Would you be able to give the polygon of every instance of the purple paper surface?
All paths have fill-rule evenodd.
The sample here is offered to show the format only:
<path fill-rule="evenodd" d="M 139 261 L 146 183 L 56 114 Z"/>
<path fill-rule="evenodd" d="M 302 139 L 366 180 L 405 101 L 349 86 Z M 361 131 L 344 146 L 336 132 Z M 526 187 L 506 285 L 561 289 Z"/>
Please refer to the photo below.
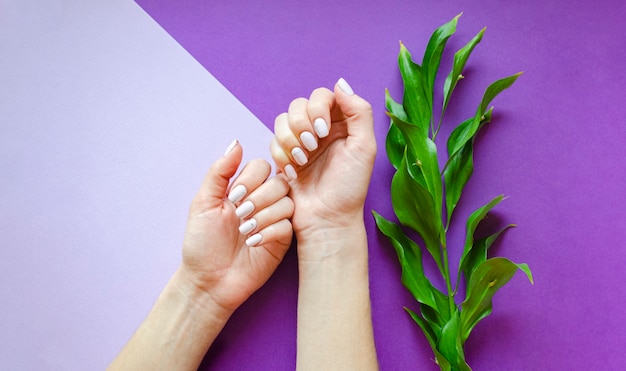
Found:
<path fill-rule="evenodd" d="M 103 370 L 134 332 L 179 263 L 188 207 L 210 165 L 236 137 L 243 145 L 245 158 L 270 157 L 267 150 L 272 133 L 135 3 L 128 0 L 13 0 L 0 2 L 0 220 L 0 370 Z M 287 280 L 277 285 L 285 295 L 295 296 L 295 284 Z M 275 316 L 285 316 L 286 308 Z"/>
<path fill-rule="evenodd" d="M 625 365 L 626 317 L 623 313 L 626 216 L 622 194 L 625 188 L 624 68 L 626 53 L 625 5 L 621 2 L 535 1 L 411 2 L 407 1 L 227 2 L 138 0 L 139 4 L 170 34 L 269 128 L 291 100 L 343 77 L 374 106 L 379 151 L 366 207 L 392 218 L 389 189 L 392 170 L 384 152 L 384 140 L 389 121 L 384 113 L 384 89 L 399 101 L 403 92 L 396 62 L 399 39 L 417 56 L 421 56 L 432 30 L 463 11 L 457 33 L 450 41 L 443 65 L 448 66 L 453 53 L 486 25 L 485 37 L 471 57 L 444 122 L 444 137 L 453 125 L 473 114 L 485 87 L 494 80 L 524 70 L 516 85 L 494 100 L 495 117 L 476 142 L 475 171 L 457 211 L 457 226 L 451 230 L 452 261 L 457 261 L 463 238 L 463 218 L 498 194 L 509 196 L 486 222 L 485 232 L 510 223 L 518 224 L 494 246 L 495 253 L 531 265 L 535 286 L 519 274 L 495 296 L 493 313 L 477 326 L 467 345 L 467 360 L 475 370 L 619 370 Z M 7 0 L 0 3 L 1 44 L 0 105 L 0 280 L 2 284 L 0 362 L 1 369 L 103 369 L 138 325 L 178 263 L 187 206 L 207 166 L 235 136 L 244 142 L 247 155 L 267 156 L 267 130 L 226 96 L 171 39 L 124 0 L 104 2 Z M 209 352 L 201 369 L 234 370 L 292 370 L 295 366 L 297 267 L 293 249 L 270 281 L 236 312 Z M 381 370 L 437 369 L 425 338 L 401 307 L 417 308 L 413 298 L 400 284 L 400 269 L 392 248 L 366 214 L 369 239 L 373 320 Z M 36 17 L 20 19 L 5 17 L 17 8 Z M 91 24 L 86 33 L 77 24 Z"/>
<path fill-rule="evenodd" d="M 319 86 L 331 87 L 340 76 L 374 106 L 379 151 L 366 207 L 392 217 L 388 189 L 392 172 L 383 150 L 388 121 L 384 113 L 385 87 L 399 101 L 403 92 L 396 64 L 399 39 L 420 58 L 432 31 L 462 11 L 457 34 L 452 37 L 442 65 L 449 66 L 451 55 L 486 25 L 486 35 L 470 59 L 444 122 L 444 135 L 452 126 L 473 114 L 488 83 L 521 70 L 526 71 L 512 88 L 495 99 L 494 121 L 477 139 L 474 175 L 457 210 L 457 227 L 451 230 L 452 261 L 457 261 L 463 238 L 463 219 L 472 211 L 500 193 L 508 196 L 487 223 L 492 229 L 514 222 L 519 227 L 507 232 L 494 248 L 496 253 L 530 265 L 535 277 L 534 287 L 519 273 L 494 299 L 494 313 L 477 326 L 467 345 L 467 360 L 477 370 L 621 369 L 626 363 L 626 356 L 619 350 L 626 342 L 626 317 L 621 309 L 626 300 L 623 241 L 626 237 L 624 201 L 625 175 L 626 106 L 624 102 L 626 30 L 623 22 L 626 6 L 622 1 L 416 1 L 317 1 L 229 2 L 137 0 L 139 4 L 271 129 L 274 117 L 286 109 L 291 100 Z M 401 307 L 417 307 L 400 283 L 399 267 L 390 244 L 377 232 L 370 217 L 366 216 L 370 247 L 371 286 L 375 336 L 382 370 L 436 369 L 426 340 Z M 293 319 L 295 298 L 270 286 L 254 303 L 269 306 L 287 323 L 273 321 L 247 306 L 225 329 L 220 346 L 210 350 L 205 369 L 293 369 Z M 296 279 L 293 259 L 285 262 L 290 272 L 280 279 Z"/>

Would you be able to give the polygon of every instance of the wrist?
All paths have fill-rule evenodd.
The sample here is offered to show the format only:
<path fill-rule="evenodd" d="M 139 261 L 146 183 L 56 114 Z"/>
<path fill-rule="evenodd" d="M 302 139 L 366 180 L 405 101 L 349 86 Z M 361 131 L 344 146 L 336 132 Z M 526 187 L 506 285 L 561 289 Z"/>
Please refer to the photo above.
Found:
<path fill-rule="evenodd" d="M 217 302 L 210 292 L 196 284 L 187 273 L 181 265 L 174 274 L 168 285 L 180 298 L 189 308 L 189 311 L 196 314 L 198 323 L 208 327 L 217 326 L 221 326 L 226 323 L 234 311 L 234 309 L 228 308 Z"/>
<path fill-rule="evenodd" d="M 298 256 L 299 263 L 344 262 L 367 261 L 367 237 L 362 214 L 357 217 L 344 219 L 343 223 L 332 224 L 308 229 L 296 233 Z"/>

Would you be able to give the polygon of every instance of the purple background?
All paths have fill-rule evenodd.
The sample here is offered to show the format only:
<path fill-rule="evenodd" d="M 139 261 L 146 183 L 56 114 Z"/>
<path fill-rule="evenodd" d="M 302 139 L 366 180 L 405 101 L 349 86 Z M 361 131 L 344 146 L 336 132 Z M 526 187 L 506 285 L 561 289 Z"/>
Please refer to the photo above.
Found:
<path fill-rule="evenodd" d="M 515 222 L 519 227 L 508 232 L 495 247 L 496 253 L 530 265 L 536 278 L 534 287 L 519 273 L 494 299 L 494 313 L 477 327 L 467 345 L 467 360 L 477 370 L 620 369 L 625 365 L 626 317 L 623 313 L 626 252 L 622 242 L 626 239 L 624 197 L 626 167 L 624 157 L 626 107 L 623 96 L 626 31 L 623 21 L 626 9 L 623 1 L 361 1 L 319 1 L 227 2 L 138 0 L 140 5 L 271 129 L 275 118 L 294 97 L 305 96 L 317 86 L 332 86 L 338 77 L 345 77 L 357 93 L 369 100 L 374 108 L 379 151 L 366 207 L 392 217 L 388 194 L 391 172 L 383 147 L 388 121 L 384 113 L 384 91 L 387 87 L 399 101 L 402 90 L 396 63 L 399 39 L 420 59 L 431 31 L 463 10 L 457 34 L 450 40 L 443 71 L 448 72 L 451 55 L 484 26 L 488 26 L 485 37 L 472 56 L 448 113 L 444 132 L 473 113 L 485 87 L 495 79 L 523 70 L 523 77 L 494 101 L 495 119 L 479 138 L 475 158 L 476 170 L 457 212 L 457 221 L 498 194 L 508 195 L 487 224 L 492 227 Z M 292 369 L 294 364 L 296 273 L 294 254 L 290 254 L 270 283 L 236 314 L 205 361 L 207 369 Z M 370 247 L 371 287 L 376 342 L 382 370 L 437 369 L 431 362 L 432 354 L 421 333 L 401 308 L 416 305 L 400 284 L 399 268 L 391 248 L 367 217 Z M 452 230 L 452 248 L 461 244 L 463 227 Z"/>
<path fill-rule="evenodd" d="M 495 298 L 494 312 L 476 328 L 467 346 L 467 360 L 477 370 L 622 369 L 625 363 L 624 270 L 625 210 L 623 204 L 626 107 L 623 102 L 626 6 L 619 2 L 476 1 L 471 2 L 331 1 L 254 3 L 250 1 L 208 2 L 193 0 L 172 2 L 139 0 L 148 13 L 269 128 L 292 99 L 320 86 L 330 87 L 341 76 L 374 105 L 379 151 L 367 206 L 391 218 L 389 187 L 392 172 L 382 145 L 388 125 L 383 106 L 385 87 L 399 100 L 402 88 L 396 64 L 399 39 L 420 57 L 432 30 L 463 10 L 457 34 L 450 41 L 443 65 L 448 67 L 452 54 L 484 26 L 488 27 L 485 37 L 473 54 L 446 117 L 444 133 L 473 112 L 485 87 L 493 80 L 523 70 L 520 80 L 495 100 L 495 120 L 479 136 L 475 155 L 476 170 L 457 212 L 458 221 L 499 193 L 509 196 L 486 223 L 483 231 L 514 222 L 520 227 L 505 233 L 494 252 L 530 265 L 536 278 L 534 287 L 519 273 Z M 234 137 L 243 141 L 247 156 L 267 156 L 268 131 L 212 80 L 201 67 L 130 0 L 91 1 L 77 0 L 0 0 L 0 97 L 0 285 L 0 369 L 103 369 L 136 328 L 178 263 L 187 205 L 208 165 Z M 293 370 L 295 363 L 297 264 L 293 249 L 270 281 L 235 314 L 206 357 L 203 369 Z M 426 340 L 401 307 L 416 304 L 400 283 L 399 265 L 389 243 L 379 235 L 368 215 L 373 316 L 379 357 L 382 370 L 436 369 Z M 451 230 L 452 261 L 457 260 L 464 231 L 462 223 Z"/>

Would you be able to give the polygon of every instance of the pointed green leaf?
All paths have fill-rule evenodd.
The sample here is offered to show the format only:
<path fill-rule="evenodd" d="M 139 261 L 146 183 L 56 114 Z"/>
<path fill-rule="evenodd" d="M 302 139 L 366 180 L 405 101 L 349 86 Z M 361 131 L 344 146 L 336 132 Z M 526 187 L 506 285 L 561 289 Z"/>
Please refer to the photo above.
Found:
<path fill-rule="evenodd" d="M 462 73 L 468 59 L 474 48 L 482 39 L 485 29 L 484 27 L 475 37 L 462 48 L 455 53 L 454 58 L 453 67 L 446 79 L 444 85 L 444 98 L 442 114 L 446 111 L 451 96 L 460 78 L 462 78 Z"/>
<path fill-rule="evenodd" d="M 481 102 L 471 123 L 464 127 L 457 133 L 458 139 L 454 140 L 454 145 L 451 149 L 449 146 L 449 153 L 453 154 L 461 149 L 463 145 L 474 137 L 478 129 L 489 104 L 498 94 L 512 85 L 521 74 L 521 72 L 511 76 L 498 80 L 490 85 L 486 90 L 481 101 Z"/>
<path fill-rule="evenodd" d="M 489 315 L 492 310 L 492 299 L 496 292 L 511 279 L 518 269 L 523 271 L 533 284 L 533 279 L 530 270 L 526 264 L 516 264 L 505 258 L 497 257 L 486 260 L 475 269 L 473 273 L 467 289 L 467 299 L 462 303 L 461 320 L 461 330 L 463 343 L 468 338 L 472 330 L 480 320 Z"/>
<path fill-rule="evenodd" d="M 436 290 L 424 273 L 422 262 L 421 248 L 407 236 L 399 225 L 389 221 L 373 210 L 373 215 L 379 230 L 388 237 L 396 251 L 402 270 L 402 282 L 406 288 L 410 291 L 418 302 L 429 306 L 434 309 L 438 308 L 433 293 Z"/>
<path fill-rule="evenodd" d="M 439 351 L 435 349 L 434 352 L 437 365 L 439 366 L 441 371 L 452 371 L 452 367 L 451 365 Z"/>
<path fill-rule="evenodd" d="M 523 72 L 520 72 L 515 74 L 501 79 L 496 81 L 489 86 L 485 92 L 482 99 L 481 104 L 477 111 L 476 116 L 477 122 L 481 116 L 487 109 L 492 100 L 499 94 L 503 91 L 511 86 Z"/>
<path fill-rule="evenodd" d="M 386 138 L 386 150 L 387 156 L 390 162 L 396 170 L 400 164 L 401 159 L 405 149 L 405 145 L 404 138 L 400 130 L 391 122 Z"/>
<path fill-rule="evenodd" d="M 388 158 L 395 169 L 397 169 L 399 165 L 404 152 L 405 144 L 404 137 L 398 128 L 392 122 L 386 137 L 386 150 Z M 386 105 L 387 110 L 403 120 L 407 120 L 406 114 L 402 105 L 396 102 L 390 95 L 388 90 L 385 91 Z"/>
<path fill-rule="evenodd" d="M 434 331 L 438 334 L 440 333 L 442 328 L 448 321 L 451 315 L 448 297 L 440 291 L 435 288 L 432 290 L 435 301 L 437 310 L 432 309 L 431 307 L 425 305 L 421 306 L 420 310 L 423 317 L 425 319 L 429 322 Z"/>
<path fill-rule="evenodd" d="M 459 277 L 460 275 L 460 269 L 464 266 L 467 255 L 470 254 L 473 246 L 474 238 L 474 234 L 476 229 L 478 225 L 486 216 L 494 207 L 504 199 L 504 195 L 500 195 L 491 200 L 489 203 L 481 207 L 472 213 L 468 218 L 466 225 L 466 236 L 464 248 L 459 267 Z"/>
<path fill-rule="evenodd" d="M 450 21 L 436 29 L 431 36 L 426 48 L 423 59 L 422 64 L 424 83 L 424 89 L 429 109 L 432 113 L 433 102 L 434 85 L 443 52 L 445 48 L 447 41 L 451 35 L 455 33 L 458 20 L 461 15 L 460 13 Z"/>
<path fill-rule="evenodd" d="M 393 114 L 389 114 L 393 122 L 401 131 L 405 140 L 409 154 L 409 158 L 416 160 L 413 162 L 421 171 L 426 187 L 431 195 L 436 206 L 434 210 L 440 218 L 441 214 L 442 196 L 442 184 L 441 175 L 438 162 L 437 149 L 433 141 L 429 138 L 427 132 L 426 134 L 416 126 L 402 120 Z"/>
<path fill-rule="evenodd" d="M 404 307 L 405 310 L 418 325 L 421 329 L 427 339 L 429 344 L 433 350 L 436 350 L 436 346 L 438 337 L 434 332 L 427 321 L 422 318 L 416 313 L 409 309 L 410 308 Z"/>
<path fill-rule="evenodd" d="M 432 111 L 429 106 L 423 81 L 421 66 L 413 62 L 411 55 L 407 48 L 400 42 L 400 50 L 398 58 L 398 62 L 400 71 L 404 85 L 403 106 L 407 116 L 407 121 L 421 128 L 423 132 L 427 135 L 432 115 Z"/>
<path fill-rule="evenodd" d="M 513 224 L 509 224 L 497 232 L 486 237 L 474 241 L 473 246 L 460 267 L 460 268 L 464 275 L 467 287 L 467 285 L 471 279 L 471 274 L 474 269 L 485 261 L 487 260 L 487 251 L 500 235 L 506 230 L 516 226 Z"/>
<path fill-rule="evenodd" d="M 387 110 L 397 117 L 405 121 L 409 120 L 408 119 L 406 113 L 403 106 L 399 103 L 394 100 L 391 96 L 388 89 L 386 89 L 385 92 L 385 103 Z"/>
<path fill-rule="evenodd" d="M 473 148 L 475 136 L 462 146 L 460 150 L 450 156 L 446 164 L 443 171 L 446 194 L 446 210 L 447 220 L 446 225 L 449 225 L 454 211 L 459 201 L 464 188 L 473 173 Z M 454 135 L 458 129 L 470 124 L 472 118 L 460 124 L 450 136 L 448 142 L 448 148 L 455 145 L 453 141 L 460 138 Z M 479 125 L 479 130 L 484 125 L 491 121 L 492 113 L 492 108 L 485 113 Z"/>
<path fill-rule="evenodd" d="M 442 329 L 442 332 L 437 345 L 437 348 L 440 353 L 451 365 L 453 370 L 469 370 L 469 367 L 465 361 L 462 338 L 461 340 L 461 323 L 458 311 L 456 311 Z"/>
<path fill-rule="evenodd" d="M 473 124 L 474 118 L 471 118 L 466 120 L 460 124 L 453 130 L 448 139 L 447 144 L 448 156 L 452 159 L 456 148 L 461 148 L 466 141 L 470 131 Z M 483 127 L 486 124 L 490 123 L 492 118 L 493 112 L 493 108 L 490 108 L 481 118 L 477 130 L 473 132 L 473 135 L 469 137 L 470 139 L 475 137 L 479 129 Z"/>
<path fill-rule="evenodd" d="M 442 266 L 441 254 L 439 249 L 440 237 L 442 230 L 441 220 L 437 214 L 432 196 L 425 187 L 410 176 L 408 167 L 406 151 L 400 165 L 392 180 L 391 190 L 392 204 L 395 213 L 400 223 L 411 228 L 419 233 L 425 244 L 427 249 L 443 273 Z"/>

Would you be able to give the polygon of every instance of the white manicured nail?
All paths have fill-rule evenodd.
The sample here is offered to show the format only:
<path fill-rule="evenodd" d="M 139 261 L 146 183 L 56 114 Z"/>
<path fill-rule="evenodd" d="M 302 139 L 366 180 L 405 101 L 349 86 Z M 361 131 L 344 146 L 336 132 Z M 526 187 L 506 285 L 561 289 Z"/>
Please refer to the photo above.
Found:
<path fill-rule="evenodd" d="M 259 243 L 261 242 L 262 238 L 261 234 L 258 233 L 250 237 L 246 240 L 246 245 L 250 247 L 255 246 Z"/>
<path fill-rule="evenodd" d="M 354 92 L 350 85 L 349 85 L 345 79 L 341 78 L 340 78 L 337 83 L 337 84 L 342 91 L 348 95 L 354 95 Z"/>
<path fill-rule="evenodd" d="M 239 142 L 235 139 L 227 148 L 224 154 L 224 156 L 228 155 L 234 148 L 237 144 Z"/>
<path fill-rule="evenodd" d="M 288 178 L 294 180 L 292 179 L 297 179 L 297 174 L 294 168 L 291 164 L 289 164 L 284 167 L 284 171 Z"/>
<path fill-rule="evenodd" d="M 306 149 L 310 151 L 317 149 L 318 145 L 316 140 L 313 134 L 307 131 L 306 131 L 302 133 L 301 133 L 300 137 L 301 141 Z"/>
<path fill-rule="evenodd" d="M 327 124 L 323 118 L 318 118 L 314 120 L 314 129 L 319 138 L 323 138 L 329 135 L 329 129 Z"/>
<path fill-rule="evenodd" d="M 257 224 L 256 220 L 254 219 L 250 219 L 245 222 L 241 224 L 239 228 L 239 232 L 243 235 L 246 235 L 256 228 Z"/>
<path fill-rule="evenodd" d="M 235 210 L 236 214 L 239 218 L 243 218 L 251 214 L 254 210 L 254 205 L 251 201 L 247 201 L 242 204 Z"/>
<path fill-rule="evenodd" d="M 236 187 L 232 189 L 228 196 L 228 198 L 231 202 L 235 203 L 239 201 L 244 197 L 247 192 L 247 188 L 243 185 L 242 186 L 241 184 L 236 186 Z"/>
<path fill-rule="evenodd" d="M 300 147 L 296 147 L 292 149 L 291 153 L 294 159 L 298 165 L 302 165 L 307 164 L 308 160 L 305 154 Z"/>

